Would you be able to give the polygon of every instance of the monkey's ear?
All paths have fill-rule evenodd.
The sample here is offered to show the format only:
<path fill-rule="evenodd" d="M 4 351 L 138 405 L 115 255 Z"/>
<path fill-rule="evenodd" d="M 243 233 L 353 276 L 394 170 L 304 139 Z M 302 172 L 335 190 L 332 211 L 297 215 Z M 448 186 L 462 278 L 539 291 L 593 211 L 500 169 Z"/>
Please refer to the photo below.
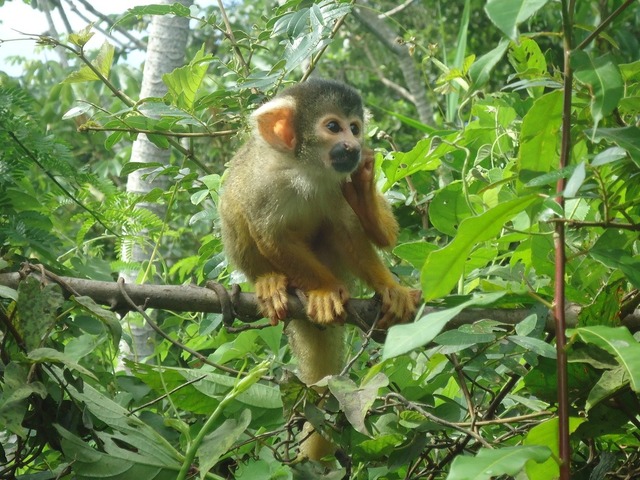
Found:
<path fill-rule="evenodd" d="M 294 120 L 295 110 L 291 101 L 282 99 L 278 99 L 267 103 L 254 112 L 253 116 L 255 120 L 258 130 L 262 138 L 273 147 L 280 150 L 290 151 L 294 150 L 296 143 Z"/>

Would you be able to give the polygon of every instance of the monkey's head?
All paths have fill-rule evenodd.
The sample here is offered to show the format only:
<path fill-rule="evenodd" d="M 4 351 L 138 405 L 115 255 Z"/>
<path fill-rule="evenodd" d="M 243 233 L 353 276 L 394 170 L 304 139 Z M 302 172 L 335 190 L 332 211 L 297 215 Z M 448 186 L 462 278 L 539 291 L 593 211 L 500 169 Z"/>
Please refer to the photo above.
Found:
<path fill-rule="evenodd" d="M 312 79 L 288 88 L 258 109 L 253 115 L 259 134 L 272 148 L 289 153 L 302 162 L 327 168 L 346 178 L 360 163 L 363 142 L 364 118 L 364 110 L 361 97 L 356 90 L 340 82 L 329 80 Z"/>

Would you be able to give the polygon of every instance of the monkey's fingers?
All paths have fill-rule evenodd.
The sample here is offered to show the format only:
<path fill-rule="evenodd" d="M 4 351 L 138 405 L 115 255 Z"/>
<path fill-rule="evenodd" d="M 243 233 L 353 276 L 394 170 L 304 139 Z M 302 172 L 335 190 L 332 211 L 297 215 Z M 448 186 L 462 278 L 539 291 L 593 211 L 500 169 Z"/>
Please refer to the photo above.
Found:
<path fill-rule="evenodd" d="M 261 312 L 265 317 L 269 318 L 272 325 L 277 325 L 280 320 L 284 320 L 287 316 L 288 312 L 287 279 L 283 274 L 271 273 L 256 278 L 255 287 L 257 297 Z"/>
<path fill-rule="evenodd" d="M 388 328 L 396 324 L 409 322 L 412 319 L 421 300 L 422 295 L 421 291 L 404 287 L 397 285 L 397 286 L 385 288 L 380 292 L 382 299 L 382 316 L 378 324 L 380 328 Z"/>
<path fill-rule="evenodd" d="M 307 292 L 307 315 L 318 324 L 344 323 L 346 312 L 344 305 L 349 296 L 345 288 L 341 287 L 334 290 L 329 290 L 321 289 L 311 290 Z"/>

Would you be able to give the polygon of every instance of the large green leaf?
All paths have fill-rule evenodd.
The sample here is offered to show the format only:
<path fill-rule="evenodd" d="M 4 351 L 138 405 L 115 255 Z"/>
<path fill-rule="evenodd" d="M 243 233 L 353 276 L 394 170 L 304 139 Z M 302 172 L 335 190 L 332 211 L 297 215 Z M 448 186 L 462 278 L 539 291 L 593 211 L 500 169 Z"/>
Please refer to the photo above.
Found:
<path fill-rule="evenodd" d="M 616 357 L 619 362 L 628 372 L 631 388 L 636 392 L 640 392 L 640 344 L 633 336 L 626 327 L 591 326 L 576 329 L 570 332 L 571 335 L 576 335 L 583 341 L 597 346 L 605 350 Z"/>
<path fill-rule="evenodd" d="M 488 0 L 485 6 L 485 11 L 493 23 L 512 40 L 517 40 L 518 36 L 518 31 L 517 26 L 528 19 L 539 9 L 546 4 L 548 0 Z"/>
<path fill-rule="evenodd" d="M 447 480 L 486 480 L 503 475 L 516 475 L 523 469 L 527 461 L 532 460 L 539 463 L 547 460 L 553 454 L 548 447 L 536 445 L 537 446 L 518 446 L 493 449 L 483 448 L 479 450 L 476 456 L 460 455 L 453 460 Z"/>
<path fill-rule="evenodd" d="M 356 430 L 364 435 L 370 436 L 365 424 L 365 418 L 374 401 L 377 398 L 379 389 L 388 385 L 388 379 L 383 373 L 379 373 L 367 382 L 359 386 L 348 377 L 340 376 L 331 376 L 328 381 L 328 386 L 331 392 L 337 399 L 347 419 Z"/>
<path fill-rule="evenodd" d="M 541 174 L 546 173 L 557 167 L 559 156 L 558 150 L 559 142 L 559 133 L 562 122 L 562 105 L 563 99 L 561 91 L 554 91 L 537 99 L 531 108 L 523 118 L 518 159 L 520 172 L 520 180 L 525 183 Z"/>
<path fill-rule="evenodd" d="M 617 107 L 619 102 L 623 95 L 624 83 L 619 69 L 613 57 L 609 54 L 596 58 L 592 58 L 591 55 L 581 50 L 572 53 L 571 58 L 571 62 L 572 66 L 575 70 L 575 76 L 577 80 L 588 85 L 590 93 L 592 97 L 591 104 L 591 110 L 594 123 L 594 132 L 603 117 L 609 114 Z"/>
<path fill-rule="evenodd" d="M 451 243 L 439 250 L 432 252 L 427 259 L 421 271 L 421 281 L 426 301 L 434 299 L 448 294 L 458 281 L 464 270 L 466 260 L 472 249 L 476 244 L 497 237 L 506 223 L 516 215 L 540 199 L 536 196 L 526 196 L 502 203 L 478 216 L 464 219 L 461 223 L 457 235 Z"/>
<path fill-rule="evenodd" d="M 480 57 L 475 61 L 469 70 L 469 75 L 473 81 L 474 87 L 479 88 L 483 86 L 490 79 L 492 70 L 500 61 L 506 52 L 510 42 L 506 39 L 502 39 L 496 47 Z"/>
<path fill-rule="evenodd" d="M 543 462 L 528 461 L 526 465 L 526 470 L 528 478 L 538 480 L 556 480 L 559 476 L 559 466 L 555 458 L 559 458 L 559 419 L 555 417 L 533 427 L 526 435 L 523 441 L 524 446 L 538 446 L 543 445 L 549 448 L 554 456 Z M 570 417 L 569 422 L 569 430 L 572 434 L 585 420 L 584 418 L 574 417 Z"/>
<path fill-rule="evenodd" d="M 170 73 L 164 74 L 162 78 L 169 90 L 168 95 L 173 96 L 175 103 L 180 107 L 188 111 L 192 111 L 196 98 L 197 93 L 207 72 L 208 66 L 213 59 L 213 55 L 204 53 L 205 49 L 204 44 L 196 54 L 189 64 L 174 70 Z"/>
<path fill-rule="evenodd" d="M 414 349 L 422 346 L 432 341 L 441 331 L 448 322 L 466 308 L 471 306 L 486 305 L 493 303 L 503 296 L 507 292 L 496 292 L 491 294 L 476 295 L 471 299 L 461 304 L 449 309 L 434 312 L 424 316 L 414 323 L 393 326 L 388 331 L 383 351 L 383 359 L 393 358 L 406 353 Z"/>
<path fill-rule="evenodd" d="M 60 426 L 55 426 L 62 439 L 61 443 L 63 452 L 69 461 L 77 480 L 99 479 L 104 480 L 174 480 L 182 464 L 178 459 L 162 458 L 153 454 L 154 450 L 160 451 L 161 447 L 155 444 L 153 438 L 141 437 L 134 439 L 120 433 L 115 433 L 111 435 L 104 433 L 94 433 L 99 438 L 104 451 L 100 451 Z M 123 447 L 129 444 L 129 448 Z"/>

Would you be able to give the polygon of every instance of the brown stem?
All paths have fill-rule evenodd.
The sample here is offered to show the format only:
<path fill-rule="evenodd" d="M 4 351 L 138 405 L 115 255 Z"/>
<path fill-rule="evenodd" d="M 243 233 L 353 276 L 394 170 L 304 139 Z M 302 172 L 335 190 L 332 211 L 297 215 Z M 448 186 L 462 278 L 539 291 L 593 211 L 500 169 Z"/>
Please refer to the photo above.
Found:
<path fill-rule="evenodd" d="M 559 434 L 560 480 L 570 480 L 570 462 L 571 452 L 569 438 L 569 404 L 567 358 L 566 348 L 565 289 L 566 256 L 565 247 L 565 224 L 558 221 L 555 225 L 554 241 L 555 245 L 555 287 L 554 314 L 556 325 L 557 379 L 558 402 Z M 571 143 L 570 131 L 571 127 L 572 73 L 570 62 L 570 57 L 572 49 L 572 16 L 574 4 L 573 0 L 562 0 L 564 65 L 563 106 L 562 133 L 559 170 L 565 169 L 570 157 Z M 560 178 L 557 183 L 557 196 L 556 200 L 563 211 L 565 204 L 563 194 L 565 187 L 565 178 Z"/>

